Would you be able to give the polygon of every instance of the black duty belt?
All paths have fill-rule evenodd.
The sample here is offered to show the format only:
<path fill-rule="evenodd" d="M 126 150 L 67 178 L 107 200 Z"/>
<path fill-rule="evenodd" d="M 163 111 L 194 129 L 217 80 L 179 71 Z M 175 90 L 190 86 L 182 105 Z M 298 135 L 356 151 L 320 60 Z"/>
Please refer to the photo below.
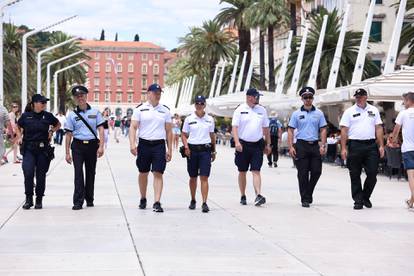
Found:
<path fill-rule="evenodd" d="M 300 142 L 312 145 L 318 144 L 320 142 L 316 140 L 317 141 L 308 141 L 300 139 L 298 139 L 297 142 Z"/>
<path fill-rule="evenodd" d="M 29 148 L 30 149 L 36 149 L 40 148 L 41 149 L 46 148 L 49 144 L 49 142 L 47 141 L 24 141 L 25 147 Z"/>
<path fill-rule="evenodd" d="M 153 146 L 163 144 L 165 144 L 165 140 L 164 139 L 154 140 L 148 140 L 140 138 L 139 139 L 139 143 L 145 145 Z"/>
<path fill-rule="evenodd" d="M 197 145 L 193 144 L 189 144 L 189 146 L 190 150 L 196 152 L 201 152 L 210 151 L 212 150 L 212 146 L 209 142 L 208 144 L 199 144 Z"/>
<path fill-rule="evenodd" d="M 352 142 L 364 144 L 372 144 L 376 142 L 376 139 L 359 140 L 357 140 L 359 139 L 349 139 L 349 142 Z"/>
<path fill-rule="evenodd" d="M 82 140 L 74 138 L 73 140 L 75 143 L 82 144 L 92 144 L 97 143 L 100 141 L 96 139 L 88 140 Z"/>
<path fill-rule="evenodd" d="M 250 145 L 254 146 L 256 145 L 260 145 L 262 144 L 264 140 L 262 139 L 258 140 L 260 141 L 254 142 L 250 142 L 240 139 L 239 138 L 240 143 L 244 145 Z"/>

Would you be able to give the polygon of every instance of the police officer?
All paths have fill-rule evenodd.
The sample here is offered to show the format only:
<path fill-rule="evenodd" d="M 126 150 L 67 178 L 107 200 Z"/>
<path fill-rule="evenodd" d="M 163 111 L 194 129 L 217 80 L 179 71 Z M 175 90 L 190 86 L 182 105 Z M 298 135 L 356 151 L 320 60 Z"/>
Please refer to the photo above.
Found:
<path fill-rule="evenodd" d="M 208 178 L 210 174 L 211 166 L 211 162 L 215 160 L 216 155 L 215 146 L 216 137 L 214 132 L 215 126 L 214 119 L 205 112 L 206 100 L 204 96 L 195 96 L 195 112 L 188 116 L 184 122 L 181 136 L 187 158 L 187 170 L 190 178 L 189 183 L 191 195 L 191 200 L 189 208 L 192 210 L 196 208 L 196 202 L 195 198 L 197 185 L 197 177 L 200 176 L 202 198 L 203 202 L 202 207 L 202 212 L 206 213 L 209 212 L 209 208 L 207 204 L 208 188 Z"/>
<path fill-rule="evenodd" d="M 35 94 L 26 108 L 26 110 L 19 119 L 17 123 L 17 136 L 18 142 L 21 146 L 21 152 L 23 155 L 23 161 L 22 166 L 24 177 L 26 200 L 22 209 L 30 209 L 33 205 L 34 176 L 36 178 L 36 189 L 35 187 L 36 196 L 35 209 L 42 209 L 42 200 L 45 190 L 46 176 L 51 160 L 49 144 L 54 132 L 60 128 L 60 124 L 57 118 L 51 113 L 45 111 L 48 99 L 39 94 Z"/>
<path fill-rule="evenodd" d="M 295 160 L 295 164 L 298 172 L 297 176 L 298 178 L 302 207 L 309 208 L 313 200 L 313 194 L 314 190 L 322 171 L 322 157 L 326 152 L 327 131 L 326 129 L 327 123 L 323 113 L 313 105 L 315 90 L 311 87 L 305 87 L 300 90 L 299 94 L 302 98 L 303 104 L 301 108 L 292 114 L 288 127 L 288 135 L 289 153 Z M 294 130 L 297 130 L 296 137 L 296 143 L 294 147 Z M 321 145 L 319 145 L 319 135 L 321 140 Z"/>
<path fill-rule="evenodd" d="M 345 111 L 340 121 L 341 131 L 341 156 L 347 163 L 351 180 L 351 189 L 354 202 L 354 209 L 359 210 L 364 206 L 371 209 L 372 205 L 370 198 L 376 184 L 379 159 L 384 157 L 384 147 L 382 122 L 379 112 L 377 108 L 367 103 L 367 91 L 363 89 L 357 89 L 354 95 L 356 103 Z M 366 179 L 362 188 L 360 177 L 363 168 L 366 174 Z"/>
<path fill-rule="evenodd" d="M 139 207 L 141 209 L 145 209 L 147 204 L 146 196 L 149 171 L 152 171 L 154 178 L 154 197 L 153 212 L 164 212 L 160 202 L 163 186 L 163 176 L 166 166 L 166 162 L 170 162 L 172 155 L 172 122 L 169 108 L 167 106 L 160 104 L 160 100 L 162 91 L 161 87 L 157 84 L 153 84 L 148 87 L 148 101 L 139 105 L 134 111 L 132 116 L 129 136 L 130 144 L 130 150 L 133 155 L 137 157 L 136 164 L 139 171 L 139 185 L 141 196 Z M 138 148 L 136 145 L 136 133 L 137 129 L 139 133 L 139 139 Z M 168 149 L 166 151 L 166 141 Z"/>
<path fill-rule="evenodd" d="M 253 177 L 253 183 L 256 195 L 255 206 L 261 206 L 267 201 L 261 194 L 261 179 L 260 172 L 263 162 L 263 153 L 268 154 L 271 152 L 271 146 L 269 132 L 269 121 L 266 109 L 258 103 L 261 95 L 256 89 L 250 88 L 246 93 L 246 102 L 237 107 L 233 114 L 232 123 L 232 130 L 236 148 L 235 157 L 235 163 L 239 170 L 238 180 L 241 196 L 240 202 L 243 206 L 247 204 L 245 192 L 246 188 L 246 173 L 250 167 Z"/>
<path fill-rule="evenodd" d="M 87 102 L 88 89 L 80 85 L 72 87 L 71 91 L 77 105 L 75 109 L 68 114 L 65 127 L 66 135 L 66 160 L 70 165 L 73 160 L 75 178 L 74 179 L 73 210 L 79 210 L 83 208 L 83 204 L 86 199 L 86 207 L 94 207 L 94 191 L 95 177 L 97 158 L 103 156 L 104 152 L 104 131 L 103 126 L 105 122 L 99 110 L 92 108 Z M 72 149 L 72 157 L 69 150 Z M 85 165 L 85 176 L 83 169 Z"/>

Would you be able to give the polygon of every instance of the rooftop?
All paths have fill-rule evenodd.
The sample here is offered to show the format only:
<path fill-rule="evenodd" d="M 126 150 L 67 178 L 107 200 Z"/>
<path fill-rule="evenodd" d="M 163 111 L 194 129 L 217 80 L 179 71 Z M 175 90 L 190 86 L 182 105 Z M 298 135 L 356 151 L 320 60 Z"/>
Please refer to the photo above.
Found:
<path fill-rule="evenodd" d="M 134 42 L 128 41 L 111 41 L 89 40 L 80 40 L 80 42 L 81 46 L 94 48 L 94 47 L 115 48 L 138 48 L 153 49 L 164 50 L 164 48 L 155 44 L 151 42 L 138 42 L 132 41 Z"/>

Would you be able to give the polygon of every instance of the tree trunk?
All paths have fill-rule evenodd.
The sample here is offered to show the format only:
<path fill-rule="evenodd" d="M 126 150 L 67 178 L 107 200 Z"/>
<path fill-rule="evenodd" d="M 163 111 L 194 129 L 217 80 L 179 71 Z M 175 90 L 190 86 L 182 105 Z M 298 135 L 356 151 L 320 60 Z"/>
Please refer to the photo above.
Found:
<path fill-rule="evenodd" d="M 239 25 L 239 32 L 238 30 L 239 38 L 239 55 L 242 60 L 244 53 L 244 51 L 247 51 L 247 55 L 245 68 L 243 74 L 243 82 L 244 84 L 248 73 L 248 69 L 251 61 L 251 42 L 250 29 L 246 29 L 242 23 L 240 27 Z"/>
<path fill-rule="evenodd" d="M 262 30 L 260 30 L 259 38 L 260 62 L 260 90 L 266 90 L 266 86 L 265 69 L 265 48 L 264 35 Z"/>
<path fill-rule="evenodd" d="M 64 74 L 63 72 L 61 79 L 60 77 L 60 82 L 58 78 L 58 92 L 59 98 L 58 96 L 59 102 L 58 104 L 59 106 L 58 110 L 64 114 L 66 114 L 66 100 L 67 82 Z"/>
<path fill-rule="evenodd" d="M 275 84 L 274 67 L 275 69 L 274 60 L 274 30 L 273 26 L 269 26 L 268 29 L 268 56 L 269 76 L 269 91 L 275 91 L 276 86 Z"/>

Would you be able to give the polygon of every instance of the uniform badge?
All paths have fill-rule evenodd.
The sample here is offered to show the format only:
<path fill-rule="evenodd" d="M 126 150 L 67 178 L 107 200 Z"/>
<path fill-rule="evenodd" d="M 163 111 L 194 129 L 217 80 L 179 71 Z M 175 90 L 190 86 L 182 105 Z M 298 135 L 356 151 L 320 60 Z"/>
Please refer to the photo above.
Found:
<path fill-rule="evenodd" d="M 44 147 L 44 143 L 42 141 L 40 144 L 39 142 L 39 147 L 42 148 Z"/>
<path fill-rule="evenodd" d="M 300 114 L 299 119 L 304 119 L 305 117 L 305 115 L 301 115 Z"/>
<path fill-rule="evenodd" d="M 190 122 L 189 125 L 196 124 L 198 123 L 195 121 L 194 122 Z"/>
<path fill-rule="evenodd" d="M 75 121 L 80 121 L 81 119 L 79 117 L 75 117 Z"/>
<path fill-rule="evenodd" d="M 88 115 L 88 118 L 95 119 L 97 118 L 97 115 Z"/>
<path fill-rule="evenodd" d="M 353 114 L 353 116 L 354 118 L 360 116 L 362 114 L 358 113 L 357 114 Z"/>
<path fill-rule="evenodd" d="M 241 114 L 248 114 L 250 112 L 241 112 Z"/>
<path fill-rule="evenodd" d="M 149 109 L 142 109 L 140 110 L 141 112 L 145 111 L 149 111 Z"/>

